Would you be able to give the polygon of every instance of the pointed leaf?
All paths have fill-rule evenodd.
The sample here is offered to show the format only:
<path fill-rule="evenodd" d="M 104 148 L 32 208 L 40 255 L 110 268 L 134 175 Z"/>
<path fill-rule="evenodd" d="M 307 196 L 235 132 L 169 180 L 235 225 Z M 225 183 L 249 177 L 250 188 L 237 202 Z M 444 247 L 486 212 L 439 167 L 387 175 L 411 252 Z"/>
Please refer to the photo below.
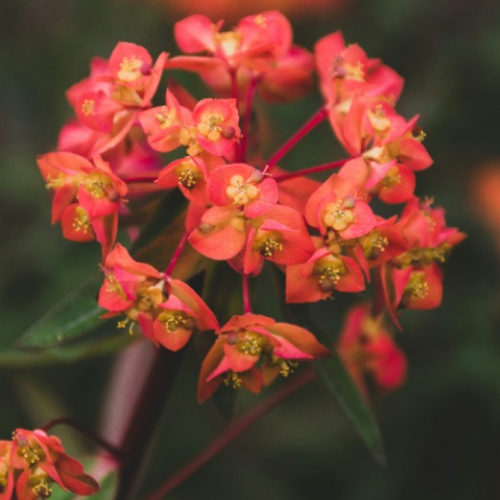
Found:
<path fill-rule="evenodd" d="M 365 400 L 358 390 L 354 382 L 346 370 L 341 360 L 335 352 L 332 357 L 314 362 L 318 377 L 328 392 L 341 406 L 372 454 L 376 461 L 382 465 L 385 465 L 386 461 L 383 443 L 380 431 L 374 416 Z"/>
<path fill-rule="evenodd" d="M 32 348 L 51 347 L 64 344 L 70 341 L 77 339 L 92 330 L 100 324 L 99 316 L 105 311 L 97 305 L 96 295 L 102 280 L 102 274 L 96 274 L 89 280 L 71 293 L 55 306 L 30 328 L 15 344 L 18 348 Z"/>

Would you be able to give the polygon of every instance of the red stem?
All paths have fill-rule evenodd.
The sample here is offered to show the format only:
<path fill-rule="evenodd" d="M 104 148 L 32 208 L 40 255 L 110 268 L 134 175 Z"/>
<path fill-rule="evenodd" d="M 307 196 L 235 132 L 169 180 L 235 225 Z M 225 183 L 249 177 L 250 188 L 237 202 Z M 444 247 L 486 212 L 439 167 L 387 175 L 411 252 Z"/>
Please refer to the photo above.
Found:
<path fill-rule="evenodd" d="M 171 275 L 179 257 L 187 241 L 188 236 L 188 232 L 185 232 L 180 241 L 175 251 L 167 268 L 165 272 L 165 274 L 167 278 Z"/>
<path fill-rule="evenodd" d="M 244 314 L 248 314 L 252 313 L 250 298 L 249 287 L 249 280 L 248 275 L 244 274 L 242 276 L 242 284 L 243 300 Z"/>
<path fill-rule="evenodd" d="M 41 429 L 42 430 L 47 432 L 56 425 L 66 425 L 78 431 L 83 435 L 87 437 L 103 449 L 107 451 L 118 460 L 121 461 L 123 457 L 122 451 L 106 441 L 98 435 L 85 427 L 78 422 L 70 418 L 64 417 L 60 418 L 54 419 L 45 424 Z"/>
<path fill-rule="evenodd" d="M 266 165 L 270 169 L 274 166 L 304 137 L 318 125 L 328 116 L 328 112 L 326 108 L 322 107 L 277 151 L 274 154 L 269 160 Z"/>
<path fill-rule="evenodd" d="M 281 390 L 270 397 L 244 415 L 237 419 L 216 438 L 198 455 L 191 461 L 177 470 L 172 476 L 148 496 L 144 500 L 161 500 L 172 491 L 214 457 L 252 425 L 290 395 L 314 379 L 314 370 L 311 368 L 291 379 L 289 383 L 285 384 Z"/>
<path fill-rule="evenodd" d="M 249 127 L 251 115 L 252 106 L 258 81 L 256 78 L 252 78 L 249 85 L 244 111 L 243 120 L 242 137 L 239 146 L 239 161 L 244 163 L 246 158 L 247 139 L 249 131 Z"/>
<path fill-rule="evenodd" d="M 273 176 L 273 179 L 277 182 L 285 181 L 290 179 L 328 170 L 342 167 L 342 166 L 352 158 L 348 158 L 333 162 L 305 169 L 300 170 L 295 172 L 291 172 L 279 175 Z"/>

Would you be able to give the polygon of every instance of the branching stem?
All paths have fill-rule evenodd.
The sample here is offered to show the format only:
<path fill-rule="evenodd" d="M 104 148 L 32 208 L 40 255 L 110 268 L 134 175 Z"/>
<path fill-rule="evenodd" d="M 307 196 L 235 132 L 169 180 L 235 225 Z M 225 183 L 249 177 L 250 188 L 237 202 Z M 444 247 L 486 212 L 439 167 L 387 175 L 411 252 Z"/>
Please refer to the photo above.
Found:
<path fill-rule="evenodd" d="M 328 112 L 326 108 L 322 107 L 279 149 L 274 154 L 265 165 L 270 169 L 276 165 L 293 147 L 318 125 L 328 116 Z"/>
<path fill-rule="evenodd" d="M 312 174 L 319 172 L 330 170 L 342 167 L 346 163 L 351 159 L 348 158 L 325 164 L 300 170 L 295 172 L 291 172 L 274 176 L 273 177 L 276 182 L 280 182 L 288 180 L 294 178 Z"/>

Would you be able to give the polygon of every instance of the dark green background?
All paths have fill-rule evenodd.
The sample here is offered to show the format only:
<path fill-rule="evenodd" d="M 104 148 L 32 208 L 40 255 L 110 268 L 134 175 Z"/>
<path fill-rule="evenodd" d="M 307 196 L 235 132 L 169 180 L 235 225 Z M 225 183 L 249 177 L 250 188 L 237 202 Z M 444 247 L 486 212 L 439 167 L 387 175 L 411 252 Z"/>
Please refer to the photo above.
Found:
<path fill-rule="evenodd" d="M 336 15 L 293 21 L 297 43 L 311 48 L 316 39 L 340 28 L 349 42 L 359 42 L 371 57 L 379 57 L 405 77 L 406 87 L 397 109 L 405 116 L 421 113 L 421 125 L 427 134 L 426 145 L 436 164 L 418 176 L 418 194 L 435 196 L 437 203 L 446 207 L 448 225 L 461 227 L 470 237 L 456 249 L 445 267 L 445 295 L 440 310 L 405 314 L 402 320 L 405 332 L 398 338 L 407 353 L 410 367 L 406 387 L 375 404 L 386 447 L 388 466 L 384 470 L 374 462 L 342 413 L 316 384 L 296 394 L 174 493 L 177 499 L 284 499 L 329 498 L 337 500 L 492 500 L 500 498 L 500 292 L 498 267 L 500 258 L 469 190 L 480 163 L 500 158 L 500 12 L 498 1 L 446 0 L 358 0 Z M 108 56 L 119 39 L 145 45 L 154 56 L 163 50 L 178 53 L 171 36 L 175 13 L 167 15 L 144 2 L 92 0 L 1 0 L 0 13 L 0 346 L 5 349 L 50 307 L 96 271 L 100 252 L 96 245 L 78 245 L 62 240 L 59 226 L 50 226 L 50 200 L 36 166 L 36 155 L 53 150 L 59 128 L 71 114 L 63 93 L 69 86 L 87 75 L 92 55 Z M 97 426 L 105 382 L 114 359 L 106 356 L 74 364 L 40 368 L 2 368 L 0 372 L 0 434 L 7 439 L 14 427 L 33 427 L 63 413 L 77 417 L 90 426 Z M 147 489 L 196 452 L 222 425 L 210 403 L 198 408 L 194 399 L 197 366 L 191 352 L 163 423 L 163 430 L 151 464 Z M 269 153 L 319 107 L 319 96 L 313 95 L 293 105 L 262 108 L 275 126 L 265 145 Z M 341 157 L 341 149 L 332 146 L 327 127 L 317 131 L 283 162 L 284 167 L 299 168 Z M 257 398 L 247 397 L 246 405 Z"/>

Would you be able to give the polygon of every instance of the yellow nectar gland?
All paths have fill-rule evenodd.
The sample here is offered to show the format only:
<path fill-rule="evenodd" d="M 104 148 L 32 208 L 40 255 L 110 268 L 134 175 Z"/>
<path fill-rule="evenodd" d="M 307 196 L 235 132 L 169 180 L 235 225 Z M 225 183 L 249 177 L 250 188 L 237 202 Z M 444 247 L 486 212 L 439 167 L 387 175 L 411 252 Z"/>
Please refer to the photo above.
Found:
<path fill-rule="evenodd" d="M 448 243 L 444 243 L 437 248 L 422 248 L 412 249 L 397 257 L 396 262 L 402 267 L 407 267 L 415 265 L 429 265 L 435 262 L 444 263 L 450 254 L 452 248 Z"/>
<path fill-rule="evenodd" d="M 46 181 L 45 187 L 48 189 L 57 189 L 63 186 L 63 181 L 62 176 L 60 172 L 58 172 L 56 177 L 55 178 L 51 176 L 47 176 Z"/>
<path fill-rule="evenodd" d="M 267 344 L 267 339 L 261 335 L 244 329 L 237 331 L 231 332 L 227 334 L 227 342 L 231 345 L 236 345 L 237 350 L 242 353 L 254 356 L 259 356 L 264 348 Z"/>
<path fill-rule="evenodd" d="M 193 318 L 186 316 L 182 313 L 178 311 L 172 311 L 166 310 L 159 315 L 158 318 L 159 321 L 165 324 L 166 329 L 170 332 L 175 332 L 178 328 L 182 328 L 186 330 L 194 330 L 196 327 L 196 322 Z"/>
<path fill-rule="evenodd" d="M 143 65 L 143 61 L 133 56 L 130 59 L 125 56 L 120 64 L 120 69 L 117 75 L 120 80 L 124 82 L 131 82 L 141 77 L 142 76 L 141 69 Z"/>
<path fill-rule="evenodd" d="M 93 197 L 97 199 L 101 199 L 108 196 L 108 191 L 111 186 L 112 188 L 112 182 L 110 178 L 100 172 L 92 172 L 86 178 L 83 183 L 86 189 Z"/>
<path fill-rule="evenodd" d="M 314 269 L 313 273 L 318 276 L 318 284 L 320 289 L 324 292 L 332 292 L 339 281 L 346 271 L 346 267 L 342 260 L 338 257 L 331 255 L 319 260 Z"/>
<path fill-rule="evenodd" d="M 389 244 L 389 242 L 387 238 L 380 235 L 379 231 L 373 231 L 365 237 L 361 239 L 361 244 L 365 257 L 370 260 L 374 260 L 378 259 L 385 250 Z"/>
<path fill-rule="evenodd" d="M 283 250 L 283 245 L 276 239 L 271 237 L 267 237 L 261 245 L 260 252 L 262 256 L 266 258 L 271 257 L 276 253 L 274 252 Z"/>
<path fill-rule="evenodd" d="M 84 208 L 78 205 L 75 210 L 75 217 L 72 224 L 73 229 L 77 232 L 88 233 L 91 229 L 90 219 L 88 214 Z"/>
<path fill-rule="evenodd" d="M 31 474 L 28 480 L 28 485 L 30 485 L 34 494 L 38 497 L 43 499 L 51 496 L 52 492 L 50 485 L 50 478 L 40 467 L 36 467 L 36 468 Z"/>
<path fill-rule="evenodd" d="M 218 125 L 224 121 L 224 118 L 218 114 L 211 114 L 205 113 L 202 117 L 201 121 L 198 125 L 197 128 L 199 132 L 210 140 L 214 142 L 218 141 L 221 137 L 222 128 Z"/>
<path fill-rule="evenodd" d="M 140 312 L 153 312 L 165 299 L 163 292 L 164 281 L 160 280 L 157 284 L 152 285 L 150 281 L 144 281 L 140 286 L 136 294 L 135 306 L 125 311 L 126 316 L 133 322 L 138 322 L 138 317 Z"/>
<path fill-rule="evenodd" d="M 227 57 L 235 53 L 239 48 L 241 44 L 242 36 L 241 32 L 235 31 L 226 31 L 228 32 L 215 33 L 215 40 Z"/>
<path fill-rule="evenodd" d="M 390 169 L 384 177 L 381 182 L 382 186 L 386 188 L 390 188 L 395 186 L 401 183 L 401 176 L 398 168 L 394 166 Z"/>
<path fill-rule="evenodd" d="M 191 190 L 196 186 L 197 182 L 202 176 L 201 172 L 195 164 L 190 162 L 183 162 L 177 167 L 175 171 L 178 177 L 178 183 L 186 188 L 186 189 Z"/>
<path fill-rule="evenodd" d="M 192 127 L 186 127 L 180 130 L 179 135 L 179 141 L 181 145 L 187 147 L 187 151 L 186 151 L 189 156 L 196 156 L 203 152 L 203 148 L 200 146 L 196 140 L 196 135 L 198 131 L 197 127 L 190 126 Z"/>
<path fill-rule="evenodd" d="M 25 440 L 19 446 L 17 450 L 17 455 L 24 458 L 28 465 L 32 466 L 36 464 L 45 458 L 45 454 L 39 444 L 32 445 Z"/>
<path fill-rule="evenodd" d="M 340 200 L 334 203 L 330 202 L 326 207 L 323 217 L 324 222 L 327 227 L 330 227 L 336 231 L 342 231 L 344 230 L 355 221 L 355 215 L 350 209 L 346 208 L 343 200 Z"/>
<path fill-rule="evenodd" d="M 177 114 L 175 108 L 173 107 L 168 111 L 166 106 L 163 106 L 160 112 L 155 115 L 155 118 L 159 125 L 160 129 L 164 130 L 170 127 L 177 122 Z"/>
<path fill-rule="evenodd" d="M 81 107 L 82 113 L 86 116 L 88 116 L 93 113 L 95 101 L 92 99 L 85 99 Z"/>
<path fill-rule="evenodd" d="M 255 16 L 254 21 L 255 24 L 261 27 L 266 27 L 267 25 L 267 23 L 265 18 L 262 14 L 258 14 L 260 15 Z"/>
<path fill-rule="evenodd" d="M 280 365 L 280 373 L 283 377 L 287 378 L 291 373 L 294 373 L 294 368 L 298 367 L 298 363 L 294 361 L 290 360 L 281 360 Z"/>
<path fill-rule="evenodd" d="M 408 298 L 412 298 L 416 300 L 425 298 L 429 292 L 429 287 L 425 279 L 425 274 L 422 272 L 413 272 L 405 288 L 404 295 Z"/>
<path fill-rule="evenodd" d="M 379 103 L 372 112 L 370 109 L 367 113 L 369 119 L 372 126 L 376 132 L 382 133 L 386 132 L 390 129 L 391 125 L 391 121 L 387 118 L 383 108 Z"/>
<path fill-rule="evenodd" d="M 233 199 L 233 204 L 240 205 L 244 205 L 249 202 L 253 200 L 258 196 L 259 192 L 259 188 L 254 184 L 247 181 L 242 176 L 237 174 L 230 178 L 230 185 L 226 189 L 226 193 L 229 198 Z"/>

